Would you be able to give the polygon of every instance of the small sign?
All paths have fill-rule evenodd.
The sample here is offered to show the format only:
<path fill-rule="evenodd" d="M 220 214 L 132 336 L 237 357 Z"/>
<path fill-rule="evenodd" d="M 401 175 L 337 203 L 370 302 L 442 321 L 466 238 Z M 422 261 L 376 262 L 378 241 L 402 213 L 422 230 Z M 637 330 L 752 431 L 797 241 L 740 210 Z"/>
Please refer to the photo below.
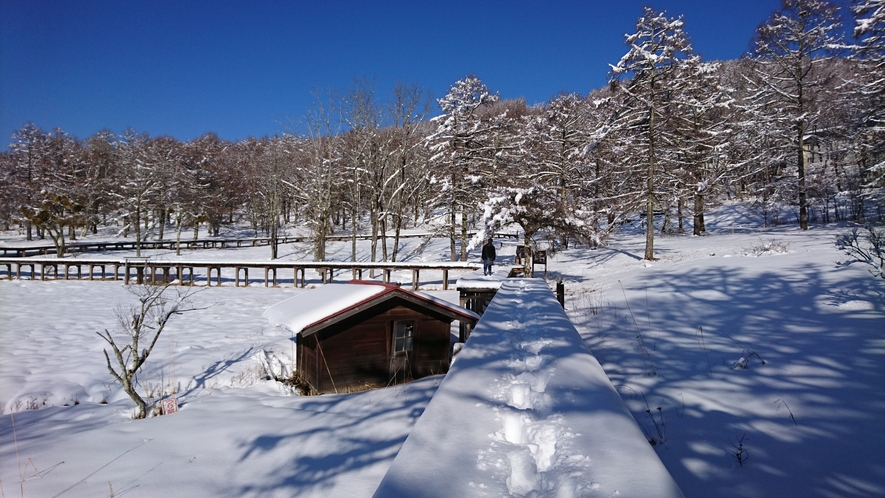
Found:
<path fill-rule="evenodd" d="M 546 251 L 538 251 L 533 255 L 533 260 L 535 264 L 541 264 L 545 265 L 547 264 L 546 257 Z"/>
<path fill-rule="evenodd" d="M 175 397 L 170 397 L 165 399 L 161 401 L 164 414 L 169 414 L 174 413 L 178 411 L 177 400 Z"/>

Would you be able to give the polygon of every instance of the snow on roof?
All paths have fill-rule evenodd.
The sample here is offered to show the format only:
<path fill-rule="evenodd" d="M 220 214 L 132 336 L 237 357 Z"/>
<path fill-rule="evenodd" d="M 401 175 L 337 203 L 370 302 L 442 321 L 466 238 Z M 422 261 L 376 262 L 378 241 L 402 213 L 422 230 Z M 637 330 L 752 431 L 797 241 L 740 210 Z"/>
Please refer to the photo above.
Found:
<path fill-rule="evenodd" d="M 275 325 L 286 327 L 296 334 L 300 332 L 305 328 L 330 316 L 368 300 L 388 290 L 386 285 L 364 285 L 338 284 L 330 283 L 285 300 L 270 307 L 261 315 Z"/>
<path fill-rule="evenodd" d="M 638 496 L 679 497 L 683 494 L 645 437 L 629 410 L 545 283 L 538 279 L 511 279 L 504 282 L 395 459 L 376 492 L 375 498 L 410 496 L 434 497 L 525 496 Z"/>
<path fill-rule="evenodd" d="M 438 297 L 419 291 L 412 291 L 411 294 L 444 308 L 446 308 L 455 313 L 463 315 L 479 320 L 481 316 L 473 311 L 456 305 Z"/>
<path fill-rule="evenodd" d="M 477 320 L 481 317 L 474 312 L 433 296 L 420 292 L 410 292 L 395 285 L 362 281 L 354 281 L 344 284 L 327 284 L 271 306 L 263 313 L 263 317 L 275 325 L 286 327 L 296 334 L 313 325 L 389 293 L 397 292 L 406 297 L 410 296 L 433 307 L 445 309 L 453 314 Z"/>

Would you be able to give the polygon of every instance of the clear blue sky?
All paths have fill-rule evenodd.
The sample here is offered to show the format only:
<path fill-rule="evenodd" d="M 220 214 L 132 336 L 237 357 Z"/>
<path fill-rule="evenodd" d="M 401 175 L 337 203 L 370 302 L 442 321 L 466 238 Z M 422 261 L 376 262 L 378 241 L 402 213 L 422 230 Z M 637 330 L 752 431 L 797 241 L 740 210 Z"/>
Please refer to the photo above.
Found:
<path fill-rule="evenodd" d="M 278 134 L 304 116 L 312 102 L 311 91 L 316 88 L 346 89 L 356 75 L 375 77 L 380 94 L 386 97 L 397 79 L 430 88 L 435 97 L 442 97 L 453 82 L 472 72 L 503 98 L 523 97 L 531 104 L 543 102 L 563 90 L 586 93 L 605 84 L 610 63 L 616 63 L 626 51 L 624 34 L 633 32 L 644 3 L 673 16 L 682 14 L 696 51 L 707 60 L 737 58 L 747 50 L 755 28 L 778 7 L 778 0 L 677 0 L 496 1 L 460 0 L 432 1 L 291 1 L 86 0 L 78 1 L 0 0 L 0 148 L 5 149 L 11 133 L 28 120 L 45 129 L 58 127 L 81 139 L 105 128 L 118 132 L 133 126 L 137 131 L 189 140 L 211 131 L 228 140 Z"/>

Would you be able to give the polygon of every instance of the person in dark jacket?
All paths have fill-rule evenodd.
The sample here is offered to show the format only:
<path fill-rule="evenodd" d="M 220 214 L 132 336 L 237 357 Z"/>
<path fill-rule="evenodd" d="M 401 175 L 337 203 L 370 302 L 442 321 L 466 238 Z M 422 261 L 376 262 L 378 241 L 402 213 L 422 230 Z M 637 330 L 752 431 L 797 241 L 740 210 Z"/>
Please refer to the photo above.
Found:
<path fill-rule="evenodd" d="M 490 275 L 494 272 L 492 268 L 496 257 L 496 251 L 492 239 L 488 239 L 486 243 L 482 248 L 482 252 L 481 256 L 483 263 L 484 275 Z"/>

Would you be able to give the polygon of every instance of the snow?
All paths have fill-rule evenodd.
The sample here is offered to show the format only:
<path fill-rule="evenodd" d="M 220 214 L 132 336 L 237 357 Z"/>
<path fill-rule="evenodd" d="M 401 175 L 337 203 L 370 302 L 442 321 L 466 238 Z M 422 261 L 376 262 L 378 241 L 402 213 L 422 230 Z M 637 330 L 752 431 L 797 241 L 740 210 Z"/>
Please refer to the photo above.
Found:
<path fill-rule="evenodd" d="M 478 320 L 480 315 L 471 310 L 454 305 L 454 302 L 459 300 L 457 293 L 447 299 L 442 298 L 439 296 L 424 292 L 418 291 L 409 291 L 413 294 L 438 306 L 446 308 L 459 314 L 474 318 Z"/>
<path fill-rule="evenodd" d="M 307 293 L 289 298 L 268 308 L 263 315 L 268 321 L 275 325 L 286 327 L 294 334 L 301 332 L 304 328 L 341 311 L 352 307 L 386 291 L 387 287 L 380 285 L 328 284 Z"/>
<path fill-rule="evenodd" d="M 537 279 L 513 279 L 503 284 L 397 456 L 374 496 L 379 497 L 419 496 L 430 497 L 506 496 L 539 493 L 543 496 L 584 496 L 591 493 L 603 496 L 682 496 L 678 489 L 601 368 L 587 348 L 544 281 Z"/>
<path fill-rule="evenodd" d="M 431 377 L 406 385 L 357 394 L 301 397 L 265 377 L 265 369 L 292 364 L 292 332 L 271 325 L 261 313 L 286 298 L 323 289 L 241 287 L 230 281 L 195 294 L 195 304 L 205 309 L 174 317 L 140 376 L 142 390 L 177 391 L 179 413 L 132 421 L 133 405 L 107 372 L 97 331 L 115 328 L 114 307 L 135 303 L 120 281 L 0 280 L 0 481 L 3 496 L 372 496 L 411 437 L 448 398 L 467 411 L 484 402 L 490 411 L 474 422 L 453 411 L 431 442 L 448 456 L 462 450 L 465 459 L 450 469 L 435 464 L 417 469 L 411 479 L 429 493 L 442 481 L 449 490 L 476 490 L 475 494 L 552 496 L 551 482 L 559 496 L 610 496 L 626 477 L 642 480 L 656 477 L 639 464 L 604 470 L 606 458 L 585 443 L 602 422 L 616 424 L 608 438 L 631 433 L 622 411 L 594 409 L 584 397 L 568 398 L 566 390 L 588 391 L 613 405 L 616 400 L 593 362 L 597 362 L 635 420 L 629 442 L 643 436 L 634 452 L 646 463 L 651 448 L 686 496 L 885 496 L 885 280 L 872 277 L 862 263 L 848 263 L 834 242 L 845 226 L 815 226 L 802 232 L 793 225 L 765 228 L 753 213 L 736 204 L 707 214 L 708 235 L 655 237 L 657 262 L 642 261 L 644 237 L 637 225 L 625 225 L 603 249 L 572 248 L 548 255 L 548 278 L 565 281 L 567 313 L 592 355 L 543 327 L 526 339 L 518 326 L 531 320 L 525 310 L 511 309 L 505 318 L 491 307 L 483 319 L 513 326 L 499 351 L 492 336 L 483 339 L 481 321 L 447 377 Z M 412 261 L 447 261 L 449 240 L 409 239 L 401 252 Z M 268 247 L 184 252 L 182 257 L 224 261 L 267 260 Z M 485 383 L 486 371 L 460 393 L 434 397 L 439 385 L 461 380 L 486 354 L 499 380 Z M 440 292 L 441 280 L 421 281 L 424 292 L 456 303 L 457 292 Z M 309 244 L 280 246 L 281 256 L 296 261 L 311 253 Z M 327 252 L 342 262 L 350 258 L 350 242 L 333 242 Z M 551 313 L 550 324 L 561 331 L 567 326 Z M 549 304 L 531 301 L 525 305 L 540 312 Z M 368 259 L 368 243 L 361 243 L 358 258 Z M 478 249 L 469 253 L 470 261 L 479 261 Z"/>
<path fill-rule="evenodd" d="M 493 271 L 492 275 L 484 275 L 478 270 L 465 275 L 458 279 L 455 287 L 460 290 L 479 289 L 498 289 L 505 282 L 513 267 L 509 265 L 499 265 L 497 264 L 493 266 Z"/>

